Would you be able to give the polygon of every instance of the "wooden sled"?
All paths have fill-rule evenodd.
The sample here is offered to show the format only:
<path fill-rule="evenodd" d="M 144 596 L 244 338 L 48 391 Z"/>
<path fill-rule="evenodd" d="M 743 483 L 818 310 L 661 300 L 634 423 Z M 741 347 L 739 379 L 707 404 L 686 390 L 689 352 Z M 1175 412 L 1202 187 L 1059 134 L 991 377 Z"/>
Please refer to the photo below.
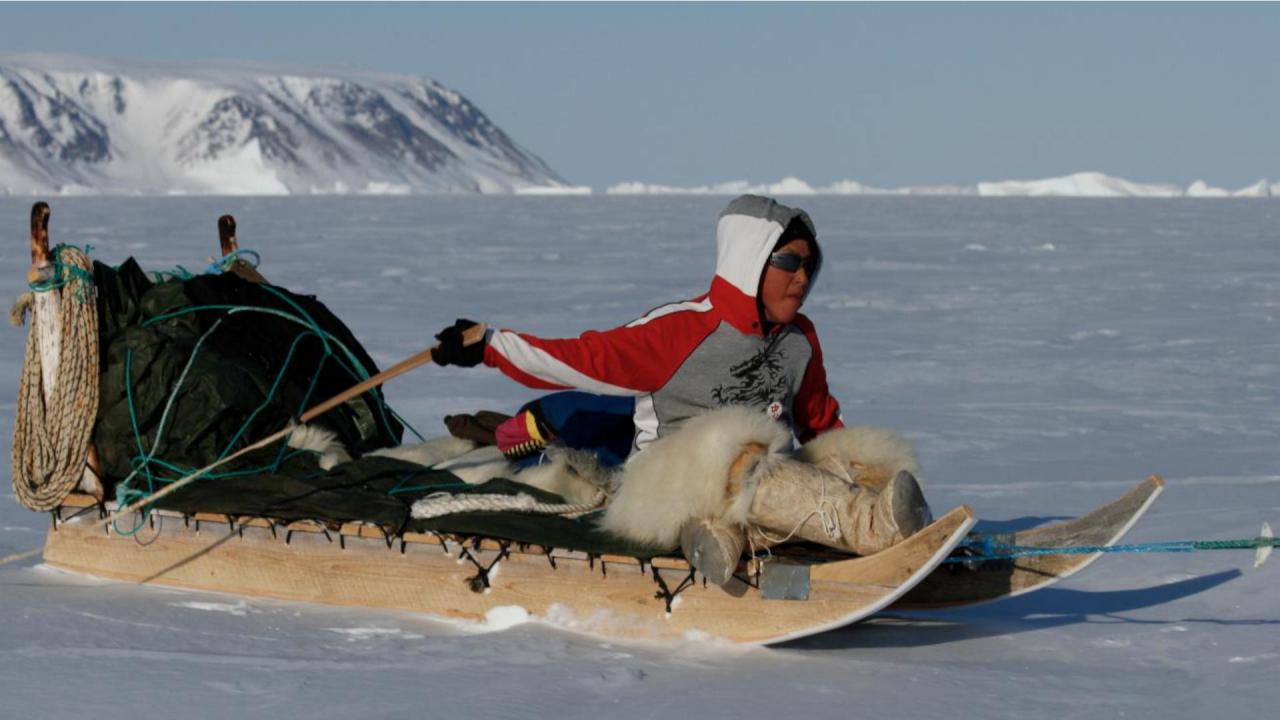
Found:
<path fill-rule="evenodd" d="M 750 561 L 726 587 L 705 584 L 683 559 L 657 558 L 647 561 L 621 556 L 591 556 L 578 552 L 527 547 L 487 538 L 461 538 L 432 534 L 411 534 L 389 540 L 376 528 L 350 523 L 334 533 L 309 522 L 288 526 L 257 519 L 236 522 L 218 514 L 186 516 L 159 510 L 137 534 L 125 536 L 103 527 L 91 496 L 71 495 L 48 534 L 44 550 L 45 563 L 61 569 L 125 581 L 288 600 L 419 612 L 482 622 L 493 609 L 516 605 L 538 618 L 569 629 L 612 638 L 666 640 L 707 635 L 745 644 L 771 644 L 799 638 L 855 623 L 888 606 L 932 572 L 964 538 L 976 520 L 968 507 L 958 507 L 904 542 L 873 556 L 806 562 L 793 556 Z"/>
<path fill-rule="evenodd" d="M 857 622 L 885 608 L 934 607 L 972 603 L 1030 591 L 1080 570 L 1097 556 L 1052 556 L 974 567 L 942 565 L 976 522 L 968 507 L 958 507 L 906 541 L 875 555 L 861 558 L 793 550 L 748 561 L 726 587 L 705 584 L 682 558 L 641 559 L 532 548 L 508 541 L 427 533 L 387 538 L 380 529 L 351 522 L 335 531 L 309 521 L 290 524 L 259 518 L 240 521 L 220 515 L 153 512 L 140 532 L 124 536 L 103 525 L 94 509 L 103 505 L 91 495 L 71 494 L 56 511 L 43 553 L 50 566 L 119 580 L 298 601 L 413 611 L 479 621 L 498 608 L 516 606 L 555 625 L 604 636 L 634 639 L 675 639 L 703 634 L 747 644 L 769 644 L 799 638 Z M 1015 543 L 1042 547 L 1080 543 L 1102 544 L 1116 541 L 1148 507 L 1163 484 L 1155 477 L 1121 499 L 1077 521 L 1017 533 Z M 33 268 L 48 265 L 47 206 L 33 208 Z M 234 220 L 227 216 L 218 221 L 224 254 L 236 250 Z M 257 283 L 264 279 L 248 265 L 236 261 L 228 270 Z M 40 324 L 41 340 L 58 338 L 58 329 Z"/>

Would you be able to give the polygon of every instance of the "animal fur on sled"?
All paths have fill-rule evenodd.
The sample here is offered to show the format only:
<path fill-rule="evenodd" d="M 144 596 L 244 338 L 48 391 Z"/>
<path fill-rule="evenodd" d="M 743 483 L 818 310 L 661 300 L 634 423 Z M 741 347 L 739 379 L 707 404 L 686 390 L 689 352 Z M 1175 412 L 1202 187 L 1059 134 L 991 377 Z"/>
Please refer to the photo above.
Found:
<path fill-rule="evenodd" d="M 680 529 L 691 519 L 710 519 L 716 524 L 746 525 L 755 488 L 777 460 L 789 456 L 836 470 L 849 479 L 877 490 L 900 470 L 920 471 L 912 446 L 894 431 L 864 426 L 829 431 L 792 454 L 793 441 L 790 430 L 757 411 L 741 408 L 724 408 L 691 420 L 678 432 L 657 441 L 627 463 L 618 489 L 606 512 L 602 527 L 629 539 L 673 549 L 678 544 Z M 729 486 L 730 469 L 746 448 L 753 444 L 766 449 L 753 466 L 743 470 L 734 487 Z"/>
<path fill-rule="evenodd" d="M 906 470 L 916 477 L 922 487 L 924 483 L 916 455 L 910 442 L 892 430 L 868 426 L 855 426 L 830 431 L 806 443 L 795 455 L 796 459 L 829 467 L 839 465 L 851 480 L 863 486 L 878 491 L 900 471 Z"/>
<path fill-rule="evenodd" d="M 319 457 L 318 462 L 320 468 L 326 471 L 343 462 L 349 462 L 352 458 L 335 433 L 328 430 L 318 425 L 309 424 L 305 425 L 295 425 L 288 436 L 287 445 L 292 448 L 316 453 Z"/>
<path fill-rule="evenodd" d="M 477 445 L 474 441 L 450 436 L 446 436 L 418 443 L 406 444 L 390 448 L 383 448 L 367 453 L 371 456 L 387 457 L 430 467 L 440 463 L 460 457 L 476 449 Z"/>
<path fill-rule="evenodd" d="M 619 469 L 605 469 L 590 452 L 552 447 L 545 452 L 541 463 L 520 471 L 494 446 L 477 447 L 473 441 L 449 437 L 375 451 L 369 455 L 390 457 L 451 472 L 468 484 L 480 484 L 497 477 L 507 478 L 560 496 L 572 504 L 590 502 L 602 488 L 611 498 L 601 527 L 630 540 L 667 548 L 677 547 L 681 528 L 692 519 L 705 519 L 745 527 L 756 486 L 778 459 L 789 457 L 823 466 L 875 491 L 902 469 L 919 477 L 919 464 L 910 443 L 893 431 L 863 425 L 827 432 L 794 452 L 791 430 L 756 410 L 729 406 L 692 419 L 678 432 L 657 440 Z M 319 452 L 322 470 L 352 459 L 334 434 L 318 426 L 300 426 L 290 435 L 289 446 Z M 730 470 L 746 448 L 753 445 L 764 449 L 750 466 L 743 469 L 730 487 Z"/>
<path fill-rule="evenodd" d="M 581 504 L 593 500 L 601 489 L 611 493 L 614 474 L 602 466 L 594 455 L 587 451 L 549 447 L 539 464 L 519 471 L 495 446 L 478 447 L 473 440 L 447 436 L 422 442 L 371 451 L 367 456 L 387 457 L 451 472 L 466 484 L 477 485 L 495 478 L 507 478 L 563 497 L 569 504 Z M 352 458 L 335 434 L 317 425 L 303 425 L 294 429 L 289 438 L 289 446 L 318 453 L 320 469 L 327 470 Z"/>
<path fill-rule="evenodd" d="M 570 504 L 586 503 L 596 498 L 600 489 L 609 491 L 612 474 L 600 465 L 596 457 L 590 452 L 556 447 L 547 448 L 538 464 L 520 470 L 494 446 L 476 447 L 475 442 L 458 438 L 444 437 L 422 443 L 374 451 L 372 455 L 391 457 L 451 472 L 468 484 L 481 484 L 492 479 L 502 477 L 561 496 Z"/>
<path fill-rule="evenodd" d="M 612 499 L 602 522 L 603 528 L 629 539 L 671 549 L 678 544 L 681 527 L 691 519 L 708 518 L 738 525 L 745 524 L 756 485 L 772 460 L 784 456 L 793 444 L 790 430 L 757 410 L 729 406 L 689 420 L 678 432 L 661 438 L 627 461 L 618 491 Z M 746 447 L 753 444 L 766 448 L 762 458 L 740 475 L 738 493 L 730 492 L 728 485 L 730 469 Z"/>

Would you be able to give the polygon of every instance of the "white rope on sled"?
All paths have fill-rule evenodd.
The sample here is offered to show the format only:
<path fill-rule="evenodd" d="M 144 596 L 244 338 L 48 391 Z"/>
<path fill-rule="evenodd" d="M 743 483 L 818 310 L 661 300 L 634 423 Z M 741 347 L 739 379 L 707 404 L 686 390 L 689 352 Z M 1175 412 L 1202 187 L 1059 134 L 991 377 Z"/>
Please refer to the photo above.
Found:
<path fill-rule="evenodd" d="M 600 491 L 589 502 L 576 504 L 540 502 L 528 494 L 509 495 L 493 494 L 462 494 L 438 493 L 426 496 L 413 504 L 410 515 L 417 519 L 430 519 L 452 514 L 478 512 L 519 512 L 552 515 L 575 515 L 591 511 L 603 505 L 607 497 L 606 492 Z"/>
<path fill-rule="evenodd" d="M 55 384 L 46 404 L 37 313 L 40 305 L 24 294 L 11 312 L 11 320 L 20 322 L 27 311 L 32 314 L 20 384 L 12 450 L 13 488 L 17 499 L 30 509 L 40 511 L 54 509 L 78 485 L 84 474 L 91 436 L 99 404 L 98 322 L 90 262 L 86 254 L 77 247 L 62 246 L 55 267 L 67 276 L 54 279 L 55 288 L 37 291 L 60 293 L 61 342 Z"/>

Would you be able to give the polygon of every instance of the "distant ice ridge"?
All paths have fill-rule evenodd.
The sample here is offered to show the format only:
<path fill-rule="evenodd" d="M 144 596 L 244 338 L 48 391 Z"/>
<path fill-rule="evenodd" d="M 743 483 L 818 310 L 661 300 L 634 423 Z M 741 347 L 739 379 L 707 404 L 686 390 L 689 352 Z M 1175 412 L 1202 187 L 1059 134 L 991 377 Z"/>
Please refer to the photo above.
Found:
<path fill-rule="evenodd" d="M 786 177 L 776 183 L 754 184 L 744 180 L 694 187 L 679 187 L 631 182 L 620 183 L 607 188 L 607 194 L 628 195 L 670 195 L 685 194 L 708 195 L 735 195 L 747 193 L 767 195 L 976 195 L 976 187 L 954 185 L 922 186 L 888 189 L 875 187 L 851 180 L 842 180 L 827 186 L 814 186 L 796 177 Z"/>
<path fill-rule="evenodd" d="M 1270 184 L 1265 180 L 1235 191 L 1212 187 L 1200 179 L 1184 189 L 1172 184 L 1143 184 L 1094 172 L 1082 172 L 1062 177 L 1025 181 L 981 182 L 974 186 L 957 185 L 913 186 L 887 189 L 870 186 L 853 180 L 842 180 L 827 186 L 814 186 L 798 178 L 786 177 L 776 183 L 754 184 L 747 181 L 737 181 L 694 187 L 677 187 L 630 182 L 612 185 L 606 193 L 622 195 L 734 195 L 744 193 L 771 195 L 971 195 L 989 197 L 1021 197 L 1044 196 L 1091 197 L 1269 197 L 1280 196 L 1280 183 Z"/>
<path fill-rule="evenodd" d="M 183 66 L 132 64 L 60 55 L 0 56 L 0 195 L 67 194 L 341 194 L 500 193 L 569 188 L 540 158 L 520 146 L 462 95 L 427 78 L 347 72 L 330 73 L 228 63 Z"/>

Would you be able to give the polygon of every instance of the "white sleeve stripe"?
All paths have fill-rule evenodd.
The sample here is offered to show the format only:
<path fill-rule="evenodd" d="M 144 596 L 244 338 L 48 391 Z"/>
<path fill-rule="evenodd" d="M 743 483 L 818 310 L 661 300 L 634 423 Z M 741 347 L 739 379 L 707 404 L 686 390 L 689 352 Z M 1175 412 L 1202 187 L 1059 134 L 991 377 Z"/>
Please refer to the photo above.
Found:
<path fill-rule="evenodd" d="M 637 390 L 609 384 L 590 377 L 555 358 L 545 351 L 530 344 L 513 331 L 498 331 L 490 338 L 489 345 L 509 362 L 520 370 L 544 382 L 571 387 L 600 394 L 619 396 L 636 396 L 646 394 Z"/>
<path fill-rule="evenodd" d="M 635 404 L 633 419 L 636 431 L 633 441 L 633 450 L 642 450 L 658 438 L 659 421 L 657 417 L 652 394 L 648 394 L 638 398 Z"/>
<path fill-rule="evenodd" d="M 653 320 L 678 312 L 687 310 L 700 313 L 709 311 L 713 308 L 709 297 L 699 302 L 689 301 L 670 304 L 656 308 L 640 318 L 628 323 L 627 327 L 635 327 L 642 326 Z"/>

